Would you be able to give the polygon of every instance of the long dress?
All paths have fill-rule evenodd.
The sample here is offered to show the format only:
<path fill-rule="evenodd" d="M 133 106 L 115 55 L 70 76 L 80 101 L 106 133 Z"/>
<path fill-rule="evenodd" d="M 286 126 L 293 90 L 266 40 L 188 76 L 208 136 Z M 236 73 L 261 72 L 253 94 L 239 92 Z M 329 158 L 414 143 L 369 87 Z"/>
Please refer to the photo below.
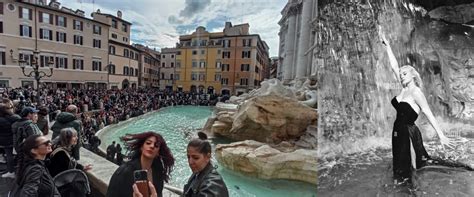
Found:
<path fill-rule="evenodd" d="M 414 170 L 412 165 L 410 143 L 412 143 L 414 149 L 416 161 L 416 169 L 426 165 L 426 161 L 430 159 L 430 158 L 423 145 L 422 137 L 419 129 L 415 124 L 418 115 L 408 102 L 398 102 L 395 96 L 391 102 L 397 112 L 397 116 L 394 124 L 392 136 L 393 169 L 394 177 L 396 179 L 410 179 Z"/>

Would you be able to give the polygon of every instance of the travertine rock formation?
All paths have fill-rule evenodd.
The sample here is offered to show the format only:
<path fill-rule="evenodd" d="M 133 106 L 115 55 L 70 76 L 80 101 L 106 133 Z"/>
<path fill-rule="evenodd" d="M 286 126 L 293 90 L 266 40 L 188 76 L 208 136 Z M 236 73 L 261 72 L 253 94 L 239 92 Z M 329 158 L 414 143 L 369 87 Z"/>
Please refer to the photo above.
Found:
<path fill-rule="evenodd" d="M 254 140 L 262 142 L 269 142 L 278 143 L 282 141 L 286 141 L 292 139 L 297 139 L 305 133 L 306 129 L 309 125 L 316 125 L 317 117 L 317 112 L 313 109 L 302 104 L 294 100 L 273 95 L 263 96 L 255 97 L 246 101 L 240 105 L 238 110 L 233 118 L 232 129 L 228 130 L 213 130 L 214 134 L 228 137 L 237 140 Z M 230 123 L 232 115 L 226 112 L 219 115 L 218 113 L 218 123 Z"/>
<path fill-rule="evenodd" d="M 251 140 L 248 140 L 225 145 L 217 145 L 216 150 L 216 156 L 219 163 L 224 165 L 228 168 L 242 173 L 247 175 L 264 179 L 286 179 L 297 180 L 315 184 L 317 180 L 316 162 L 316 150 L 295 149 L 290 146 L 286 147 L 284 144 L 279 147 L 274 148 L 266 144 Z"/>

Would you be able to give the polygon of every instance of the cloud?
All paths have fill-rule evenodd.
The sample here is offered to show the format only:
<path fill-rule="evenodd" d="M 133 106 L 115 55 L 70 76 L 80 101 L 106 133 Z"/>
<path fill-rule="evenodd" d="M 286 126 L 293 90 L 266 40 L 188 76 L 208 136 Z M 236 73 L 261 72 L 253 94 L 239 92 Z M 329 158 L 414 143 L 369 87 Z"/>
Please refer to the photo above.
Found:
<path fill-rule="evenodd" d="M 184 22 L 184 20 L 179 19 L 177 16 L 173 15 L 168 17 L 168 22 L 171 24 L 183 24 Z"/>
<path fill-rule="evenodd" d="M 151 48 L 175 47 L 175 43 L 179 41 L 179 35 L 188 34 L 192 33 L 199 26 L 204 26 L 210 32 L 222 32 L 226 21 L 230 21 L 235 25 L 243 23 L 250 23 L 250 34 L 259 34 L 262 39 L 267 42 L 270 48 L 270 55 L 274 56 L 278 55 L 278 50 L 279 38 L 278 33 L 280 28 L 277 24 L 281 17 L 280 12 L 288 1 L 286 0 L 261 0 L 257 1 L 251 0 L 171 0 L 146 0 L 122 1 L 116 4 L 116 0 L 96 0 L 94 5 L 91 0 L 84 0 L 82 4 L 76 1 L 62 0 L 62 5 L 74 9 L 81 9 L 86 12 L 86 16 L 90 16 L 90 13 L 98 9 L 103 13 L 115 15 L 117 10 L 121 10 L 123 14 L 123 19 L 133 23 L 132 27 L 131 38 L 131 42 L 147 45 Z"/>
<path fill-rule="evenodd" d="M 200 12 L 204 10 L 211 2 L 211 0 L 186 0 L 185 2 L 186 6 L 184 9 L 180 11 L 180 16 L 183 17 L 191 17 Z"/>

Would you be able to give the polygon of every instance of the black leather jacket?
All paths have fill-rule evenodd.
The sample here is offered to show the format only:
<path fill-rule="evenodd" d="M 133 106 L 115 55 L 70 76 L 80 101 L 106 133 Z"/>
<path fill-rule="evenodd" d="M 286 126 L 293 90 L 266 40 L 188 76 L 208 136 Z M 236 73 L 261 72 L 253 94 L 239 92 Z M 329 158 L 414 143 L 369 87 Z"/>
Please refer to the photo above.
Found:
<path fill-rule="evenodd" d="M 39 160 L 35 160 L 26 164 L 25 170 L 25 174 L 23 176 L 22 184 L 22 188 L 19 196 L 38 197 L 61 197 L 55 185 L 54 184 L 53 179 L 45 167 L 44 162 Z"/>
<path fill-rule="evenodd" d="M 196 174 L 192 175 L 185 186 L 183 191 L 185 197 L 227 197 L 229 196 L 227 188 L 225 183 L 220 175 L 210 162 L 202 171 L 198 173 L 196 178 Z"/>
<path fill-rule="evenodd" d="M 133 189 L 132 187 L 134 183 L 134 179 L 133 175 L 135 170 L 142 170 L 140 159 L 141 158 L 137 158 L 123 164 L 115 171 L 110 180 L 107 192 L 106 197 L 129 197 L 133 196 Z M 164 175 L 162 163 L 159 159 L 155 159 L 152 164 L 152 169 L 153 183 L 157 193 L 158 197 L 162 197 L 162 192 L 164 185 Z"/>

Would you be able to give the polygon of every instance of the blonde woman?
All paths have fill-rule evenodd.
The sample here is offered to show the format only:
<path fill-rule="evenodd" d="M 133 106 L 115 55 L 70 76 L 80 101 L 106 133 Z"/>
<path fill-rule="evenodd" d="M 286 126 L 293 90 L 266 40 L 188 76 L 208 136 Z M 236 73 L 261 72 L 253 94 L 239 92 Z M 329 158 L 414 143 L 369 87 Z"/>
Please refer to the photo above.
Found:
<path fill-rule="evenodd" d="M 411 182 L 411 178 L 413 171 L 431 163 L 437 163 L 437 161 L 432 160 L 424 148 L 421 134 L 419 128 L 415 125 L 415 121 L 420 113 L 423 112 L 438 135 L 442 146 L 453 147 L 453 141 L 444 135 L 431 111 L 427 101 L 422 91 L 422 81 L 418 72 L 411 65 L 405 65 L 400 68 L 388 41 L 385 37 L 381 31 L 380 36 L 386 48 L 391 66 L 399 82 L 401 82 L 403 88 L 399 94 L 392 99 L 391 103 L 398 113 L 394 124 L 392 136 L 393 170 L 395 181 L 397 183 Z"/>

